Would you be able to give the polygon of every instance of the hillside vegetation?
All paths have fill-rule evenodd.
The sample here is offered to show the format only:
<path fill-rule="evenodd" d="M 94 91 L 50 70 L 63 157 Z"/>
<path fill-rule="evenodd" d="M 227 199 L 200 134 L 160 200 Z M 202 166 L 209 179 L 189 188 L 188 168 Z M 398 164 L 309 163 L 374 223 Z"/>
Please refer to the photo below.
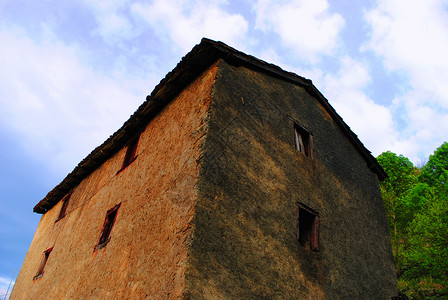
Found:
<path fill-rule="evenodd" d="M 448 143 L 444 142 L 429 158 L 428 162 L 423 166 L 417 169 L 408 158 L 389 151 L 383 153 L 376 158 L 390 177 L 380 183 L 383 200 L 387 216 L 398 280 L 399 289 L 413 299 L 448 299 Z"/>

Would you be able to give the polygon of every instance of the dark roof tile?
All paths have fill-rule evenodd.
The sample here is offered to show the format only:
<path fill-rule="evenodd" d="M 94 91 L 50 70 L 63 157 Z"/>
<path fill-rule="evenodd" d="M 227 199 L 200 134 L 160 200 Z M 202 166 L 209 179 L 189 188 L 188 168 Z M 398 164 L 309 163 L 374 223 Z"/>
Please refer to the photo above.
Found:
<path fill-rule="evenodd" d="M 366 161 L 368 167 L 382 180 L 388 176 L 376 160 L 333 108 L 328 101 L 309 80 L 296 74 L 282 70 L 280 67 L 266 62 L 232 48 L 223 43 L 203 38 L 200 44 L 196 45 L 177 65 L 172 71 L 167 74 L 146 98 L 146 100 L 124 124 L 121 128 L 108 138 L 103 144 L 96 148 L 84 159 L 78 165 L 64 180 L 46 195 L 34 208 L 35 213 L 45 213 L 55 205 L 73 188 L 119 150 L 155 116 L 159 113 L 162 108 L 179 94 L 183 88 L 191 82 L 204 70 L 217 60 L 222 59 L 233 65 L 241 65 L 282 79 L 304 87 L 310 95 L 315 97 L 333 118 Z"/>

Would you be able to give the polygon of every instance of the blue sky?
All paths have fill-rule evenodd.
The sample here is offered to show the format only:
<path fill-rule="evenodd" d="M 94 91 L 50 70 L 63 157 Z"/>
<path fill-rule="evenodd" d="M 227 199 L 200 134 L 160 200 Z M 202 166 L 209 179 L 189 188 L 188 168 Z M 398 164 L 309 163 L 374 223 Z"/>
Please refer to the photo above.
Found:
<path fill-rule="evenodd" d="M 75 1 L 42 1 L 0 0 L 0 152 L 3 158 L 0 163 L 0 296 L 4 292 L 15 269 L 19 270 L 41 215 L 32 213 L 33 206 L 67 175 L 86 155 L 120 127 L 144 100 L 153 88 L 202 37 L 223 41 L 233 47 L 311 79 L 366 146 L 376 156 L 387 149 L 405 155 L 418 165 L 424 162 L 430 154 L 448 138 L 448 2 L 439 0 L 412 1 L 398 0 L 352 1 L 345 0 L 249 1 L 196 0 L 146 1 L 85 0 Z"/>

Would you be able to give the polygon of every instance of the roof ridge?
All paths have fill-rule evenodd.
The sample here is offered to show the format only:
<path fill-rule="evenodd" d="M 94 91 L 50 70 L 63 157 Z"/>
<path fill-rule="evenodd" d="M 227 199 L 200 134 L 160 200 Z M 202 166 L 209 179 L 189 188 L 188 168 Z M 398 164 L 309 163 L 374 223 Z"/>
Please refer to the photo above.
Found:
<path fill-rule="evenodd" d="M 45 213 L 60 201 L 66 193 L 94 171 L 103 163 L 125 145 L 127 141 L 139 131 L 167 105 L 180 92 L 183 87 L 192 81 L 206 68 L 220 58 L 233 65 L 242 65 L 271 75 L 304 87 L 309 94 L 316 98 L 327 111 L 366 161 L 368 167 L 382 180 L 388 176 L 367 148 L 362 143 L 357 136 L 336 112 L 329 102 L 313 84 L 311 80 L 291 72 L 285 71 L 280 67 L 262 60 L 233 48 L 222 42 L 202 37 L 200 44 L 195 45 L 191 51 L 185 55 L 172 71 L 167 74 L 155 87 L 145 100 L 122 126 L 105 141 L 88 155 L 54 188 L 34 207 L 33 211 L 37 213 Z"/>

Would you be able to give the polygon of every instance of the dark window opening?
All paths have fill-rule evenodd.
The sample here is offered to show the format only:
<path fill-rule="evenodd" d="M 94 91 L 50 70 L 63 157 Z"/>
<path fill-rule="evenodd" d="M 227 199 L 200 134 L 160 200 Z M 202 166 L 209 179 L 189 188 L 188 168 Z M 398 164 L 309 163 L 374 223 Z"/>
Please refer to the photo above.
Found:
<path fill-rule="evenodd" d="M 318 251 L 319 241 L 319 218 L 318 214 L 311 209 L 302 204 L 298 203 L 297 222 L 297 238 L 300 245 L 306 249 L 313 251 Z"/>
<path fill-rule="evenodd" d="M 302 127 L 296 123 L 294 123 L 295 140 L 296 148 L 298 151 L 302 153 L 311 158 L 314 158 L 313 137 L 310 132 Z"/>
<path fill-rule="evenodd" d="M 55 222 L 56 222 L 65 217 L 67 208 L 69 203 L 69 200 L 71 196 L 71 192 L 70 192 L 61 200 L 63 201 L 62 206 L 57 219 Z"/>
<path fill-rule="evenodd" d="M 139 134 L 135 137 L 128 143 L 125 156 L 123 162 L 122 166 L 118 172 L 116 173 L 118 174 L 120 172 L 133 162 L 136 158 L 136 153 L 139 140 L 140 134 Z"/>
<path fill-rule="evenodd" d="M 49 249 L 48 249 L 43 253 L 43 257 L 38 270 L 36 274 L 33 279 L 37 279 L 43 276 L 45 266 L 48 260 L 50 254 L 53 249 L 53 247 Z"/>
<path fill-rule="evenodd" d="M 121 203 L 111 209 L 107 211 L 100 238 L 99 239 L 98 244 L 96 245 L 94 250 L 97 250 L 102 248 L 105 247 L 110 240 L 110 236 L 112 229 L 113 225 L 114 225 L 117 214 L 117 212 L 121 204 Z"/>

